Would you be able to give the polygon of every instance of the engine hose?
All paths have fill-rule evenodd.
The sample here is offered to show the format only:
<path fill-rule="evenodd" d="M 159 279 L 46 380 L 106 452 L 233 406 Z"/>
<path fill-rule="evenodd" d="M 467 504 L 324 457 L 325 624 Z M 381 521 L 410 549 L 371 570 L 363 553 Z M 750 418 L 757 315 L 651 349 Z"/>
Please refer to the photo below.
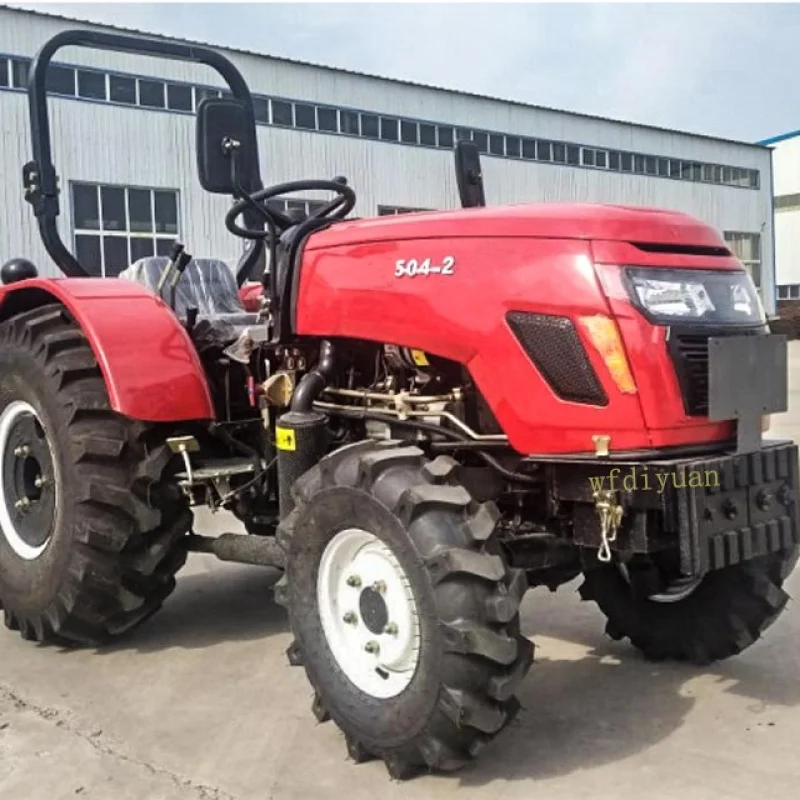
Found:
<path fill-rule="evenodd" d="M 315 367 L 302 378 L 293 394 L 290 408 L 291 412 L 308 412 L 312 410 L 314 402 L 322 392 L 333 375 L 335 368 L 335 353 L 333 345 L 328 340 L 323 340 L 320 345 L 319 359 Z"/>
<path fill-rule="evenodd" d="M 402 420 L 372 412 L 356 410 L 348 412 L 339 409 L 333 410 L 326 409 L 327 413 L 339 415 L 355 419 L 369 419 L 382 422 L 391 425 L 408 427 L 442 436 L 450 437 L 453 441 L 449 443 L 434 443 L 436 449 L 445 449 L 450 444 L 457 450 L 461 444 L 474 441 L 467 437 L 454 431 L 444 429 L 437 425 L 413 420 Z M 482 458 L 488 466 L 510 481 L 531 485 L 539 485 L 540 481 L 530 476 L 515 472 L 504 467 L 492 456 L 483 450 L 476 450 L 475 454 Z"/>

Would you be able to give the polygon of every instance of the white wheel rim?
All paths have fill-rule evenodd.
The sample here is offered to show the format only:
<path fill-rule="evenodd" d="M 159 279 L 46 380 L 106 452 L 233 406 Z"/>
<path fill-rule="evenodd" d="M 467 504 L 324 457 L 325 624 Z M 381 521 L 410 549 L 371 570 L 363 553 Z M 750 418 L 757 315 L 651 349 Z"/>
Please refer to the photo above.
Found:
<path fill-rule="evenodd" d="M 408 578 L 390 548 L 372 534 L 360 529 L 352 528 L 339 532 L 328 544 L 320 561 L 317 584 L 317 598 L 323 630 L 329 647 L 341 670 L 357 688 L 375 698 L 389 698 L 398 695 L 411 683 L 419 661 L 420 643 L 419 619 L 416 604 Z M 385 615 L 387 622 L 381 631 L 370 630 L 376 625 Z"/>
<path fill-rule="evenodd" d="M 6 494 L 4 490 L 6 475 L 4 475 L 6 450 L 9 445 L 9 438 L 13 425 L 23 417 L 32 416 L 38 421 L 38 416 L 34 408 L 28 403 L 21 401 L 13 401 L 0 414 L 0 530 L 11 548 L 17 556 L 27 561 L 34 561 L 45 551 L 51 540 L 51 536 L 38 546 L 32 546 L 25 541 L 20 534 L 14 521 L 18 514 L 16 509 L 8 507 Z M 58 496 L 56 492 L 56 509 L 58 501 Z"/>

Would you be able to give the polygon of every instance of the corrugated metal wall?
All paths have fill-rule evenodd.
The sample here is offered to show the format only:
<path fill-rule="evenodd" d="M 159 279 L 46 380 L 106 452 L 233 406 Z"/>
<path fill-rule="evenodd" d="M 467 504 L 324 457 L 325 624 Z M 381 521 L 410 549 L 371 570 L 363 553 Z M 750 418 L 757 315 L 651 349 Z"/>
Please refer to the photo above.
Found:
<path fill-rule="evenodd" d="M 723 230 L 762 234 L 763 296 L 770 311 L 774 295 L 769 151 L 760 148 L 520 106 L 247 55 L 231 54 L 255 92 L 333 104 L 527 136 L 562 139 L 583 144 L 760 169 L 761 190 L 753 190 L 484 156 L 487 196 L 491 204 L 557 200 L 635 204 L 684 210 Z M 194 119 L 179 114 L 55 98 L 51 102 L 54 155 L 62 186 L 62 236 L 71 241 L 68 183 L 73 180 L 180 190 L 181 237 L 191 252 L 236 261 L 242 244 L 224 231 L 223 220 L 228 200 L 203 193 L 194 174 Z M 359 195 L 358 215 L 375 215 L 378 204 L 434 208 L 455 208 L 458 202 L 451 153 L 392 143 L 258 126 L 264 183 L 345 174 Z M 36 236 L 31 211 L 22 199 L 21 165 L 30 158 L 26 97 L 20 93 L 0 92 L 0 261 L 17 254 L 31 255 L 42 267 L 48 263 Z M 57 61 L 193 82 L 217 84 L 206 68 L 133 56 L 70 49 L 58 54 Z M 0 8 L 0 53 L 31 55 L 55 32 L 77 25 Z"/>

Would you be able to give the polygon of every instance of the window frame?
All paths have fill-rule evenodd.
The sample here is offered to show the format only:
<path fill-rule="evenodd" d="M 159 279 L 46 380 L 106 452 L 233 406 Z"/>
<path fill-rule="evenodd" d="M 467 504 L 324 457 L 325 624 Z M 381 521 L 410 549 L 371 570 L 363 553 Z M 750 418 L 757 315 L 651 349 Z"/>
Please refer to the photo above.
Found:
<path fill-rule="evenodd" d="M 108 270 L 106 260 L 106 239 L 124 240 L 127 254 L 127 263 L 122 269 L 133 263 L 132 254 L 134 240 L 144 240 L 152 243 L 153 254 L 157 256 L 159 242 L 168 243 L 171 247 L 175 240 L 180 238 L 182 228 L 181 215 L 181 191 L 174 188 L 131 185 L 75 180 L 69 182 L 69 201 L 72 247 L 76 255 L 78 237 L 94 237 L 99 241 L 100 259 L 100 270 L 99 277 L 108 277 Z M 76 214 L 75 191 L 77 187 L 94 189 L 98 218 L 98 228 L 79 227 Z M 103 209 L 102 194 L 104 189 L 123 191 L 124 215 L 124 227 L 120 230 L 107 230 Z M 149 196 L 152 229 L 148 231 L 132 231 L 130 191 L 141 192 L 148 192 Z M 175 202 L 175 233 L 158 231 L 159 225 L 156 215 L 156 194 L 173 195 Z M 115 277 L 120 273 L 116 272 L 112 275 Z"/>

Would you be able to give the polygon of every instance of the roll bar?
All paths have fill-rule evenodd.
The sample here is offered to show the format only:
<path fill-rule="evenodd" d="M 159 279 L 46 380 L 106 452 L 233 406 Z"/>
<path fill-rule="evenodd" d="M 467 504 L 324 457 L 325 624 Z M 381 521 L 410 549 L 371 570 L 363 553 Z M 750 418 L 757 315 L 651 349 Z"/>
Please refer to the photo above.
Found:
<path fill-rule="evenodd" d="M 149 38 L 88 30 L 68 30 L 54 36 L 40 49 L 31 66 L 28 87 L 29 110 L 34 159 L 23 167 L 23 179 L 26 200 L 33 206 L 41 238 L 48 253 L 64 274 L 69 277 L 88 277 L 88 273 L 66 247 L 59 234 L 56 221 L 60 211 L 58 197 L 58 176 L 52 160 L 51 138 L 47 99 L 46 77 L 49 64 L 57 51 L 68 46 L 78 46 L 200 63 L 213 68 L 226 82 L 234 97 L 243 103 L 248 117 L 246 124 L 251 129 L 252 141 L 256 142 L 256 130 L 252 99 L 248 85 L 236 66 L 224 56 L 209 48 Z M 253 247 L 247 251 L 237 267 L 237 279 L 241 285 L 248 273 L 262 255 L 263 247 Z M 242 177 L 245 188 L 252 193 L 262 188 L 257 152 L 253 152 L 253 172 Z"/>

